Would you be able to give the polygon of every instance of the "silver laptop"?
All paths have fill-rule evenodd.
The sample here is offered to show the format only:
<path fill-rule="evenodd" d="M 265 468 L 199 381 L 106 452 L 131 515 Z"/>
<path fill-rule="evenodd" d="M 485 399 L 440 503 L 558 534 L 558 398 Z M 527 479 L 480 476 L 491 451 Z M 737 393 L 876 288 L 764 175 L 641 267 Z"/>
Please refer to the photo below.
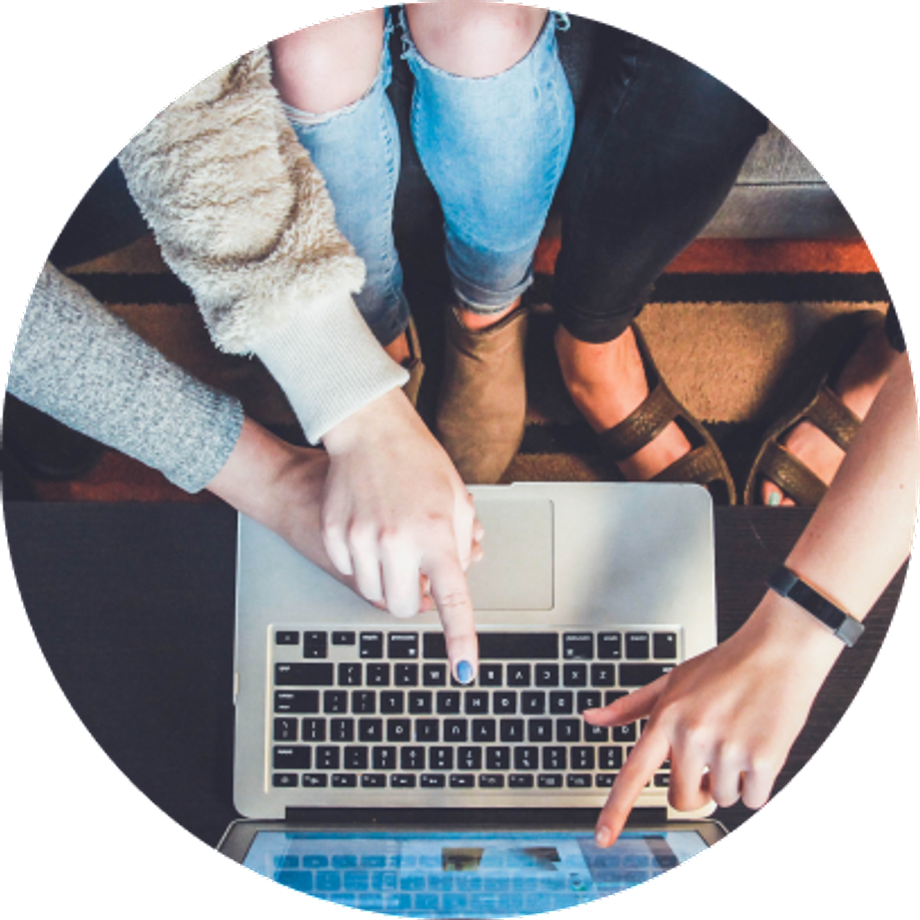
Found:
<path fill-rule="evenodd" d="M 593 821 L 642 725 L 600 730 L 587 725 L 579 714 L 640 686 L 716 643 L 712 504 L 707 491 L 695 485 L 603 483 L 530 483 L 473 488 L 478 516 L 485 529 L 484 558 L 468 573 L 480 644 L 480 668 L 474 684 L 459 687 L 450 675 L 437 613 L 400 621 L 375 608 L 308 562 L 276 535 L 241 516 L 237 582 L 234 805 L 245 818 L 270 823 L 238 827 L 221 848 L 250 866 L 295 886 L 346 903 L 409 916 L 503 916 L 528 911 L 523 901 L 465 910 L 456 899 L 431 909 L 434 893 L 459 895 L 461 891 L 421 890 L 419 910 L 407 891 L 382 889 L 380 860 L 415 865 L 426 846 L 429 864 L 458 882 L 473 866 L 485 874 L 494 861 L 538 880 L 569 878 L 557 907 L 577 903 L 624 885 L 622 874 L 596 885 L 609 852 L 590 850 Z M 656 815 L 659 824 L 639 847 L 652 871 L 662 871 L 710 841 L 715 831 L 708 824 L 689 830 L 696 843 L 660 843 L 667 832 L 667 764 L 644 789 L 634 813 Z M 325 824 L 322 815 L 378 815 L 359 839 Z M 343 846 L 337 883 L 329 859 L 332 840 Z M 556 814 L 537 829 L 519 817 Z M 412 812 L 411 828 L 386 818 Z M 584 861 L 582 871 L 562 869 L 567 858 Z M 559 832 L 576 835 L 563 846 L 550 837 Z M 349 871 L 359 889 L 348 891 L 342 872 Z M 273 830 L 282 850 L 265 849 Z M 323 877 L 326 895 L 313 887 Z"/>

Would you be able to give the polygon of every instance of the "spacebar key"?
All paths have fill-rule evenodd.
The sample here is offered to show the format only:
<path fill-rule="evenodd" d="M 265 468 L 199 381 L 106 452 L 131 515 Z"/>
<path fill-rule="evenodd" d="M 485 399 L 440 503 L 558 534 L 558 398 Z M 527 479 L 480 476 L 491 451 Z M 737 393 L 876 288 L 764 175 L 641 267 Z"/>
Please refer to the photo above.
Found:
<path fill-rule="evenodd" d="M 542 660 L 558 658 L 558 635 L 554 633 L 545 633 L 523 632 L 518 633 L 498 632 L 480 632 L 478 636 L 479 646 L 479 657 L 483 660 Z M 423 647 L 425 658 L 440 659 L 447 659 L 445 643 L 443 634 L 438 632 L 429 632 L 424 634 Z"/>
<path fill-rule="evenodd" d="M 620 664 L 619 669 L 619 686 L 630 687 L 645 686 L 673 669 L 674 664 Z"/>

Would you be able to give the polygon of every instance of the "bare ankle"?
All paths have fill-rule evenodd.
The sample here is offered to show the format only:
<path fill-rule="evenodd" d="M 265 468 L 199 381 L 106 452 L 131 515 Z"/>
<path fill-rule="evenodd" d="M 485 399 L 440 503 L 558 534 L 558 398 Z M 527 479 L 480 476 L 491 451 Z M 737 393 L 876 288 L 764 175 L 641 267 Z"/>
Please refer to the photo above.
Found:
<path fill-rule="evenodd" d="M 401 366 L 405 366 L 408 361 L 413 357 L 409 346 L 407 334 L 403 331 L 399 336 L 386 346 L 384 346 L 384 349 L 391 359 Z"/>
<path fill-rule="evenodd" d="M 474 332 L 481 331 L 497 324 L 520 305 L 520 297 L 506 307 L 494 312 L 484 313 L 467 308 L 461 303 L 457 305 L 456 314 L 462 325 L 467 329 Z"/>

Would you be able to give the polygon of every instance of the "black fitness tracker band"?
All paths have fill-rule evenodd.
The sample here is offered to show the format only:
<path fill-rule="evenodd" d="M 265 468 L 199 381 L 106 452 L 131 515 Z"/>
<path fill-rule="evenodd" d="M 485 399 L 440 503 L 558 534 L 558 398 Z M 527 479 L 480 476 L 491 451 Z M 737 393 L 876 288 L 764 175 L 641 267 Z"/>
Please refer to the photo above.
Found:
<path fill-rule="evenodd" d="M 830 628 L 839 639 L 845 643 L 848 647 L 852 647 L 866 629 L 863 624 L 851 616 L 800 578 L 796 573 L 781 565 L 770 577 L 767 582 L 769 588 L 781 596 L 790 599 Z"/>

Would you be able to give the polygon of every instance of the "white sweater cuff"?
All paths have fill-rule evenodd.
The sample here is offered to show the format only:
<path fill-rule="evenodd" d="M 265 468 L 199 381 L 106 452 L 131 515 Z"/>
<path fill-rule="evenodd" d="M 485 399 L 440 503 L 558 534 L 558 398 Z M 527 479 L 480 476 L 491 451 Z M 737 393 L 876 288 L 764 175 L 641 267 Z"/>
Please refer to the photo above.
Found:
<path fill-rule="evenodd" d="M 310 443 L 317 444 L 330 429 L 362 407 L 387 392 L 405 384 L 409 374 L 388 356 L 371 332 L 348 294 L 339 294 L 325 298 L 311 298 L 310 304 L 288 311 L 289 321 L 256 337 L 252 349 L 283 390 Z"/>

